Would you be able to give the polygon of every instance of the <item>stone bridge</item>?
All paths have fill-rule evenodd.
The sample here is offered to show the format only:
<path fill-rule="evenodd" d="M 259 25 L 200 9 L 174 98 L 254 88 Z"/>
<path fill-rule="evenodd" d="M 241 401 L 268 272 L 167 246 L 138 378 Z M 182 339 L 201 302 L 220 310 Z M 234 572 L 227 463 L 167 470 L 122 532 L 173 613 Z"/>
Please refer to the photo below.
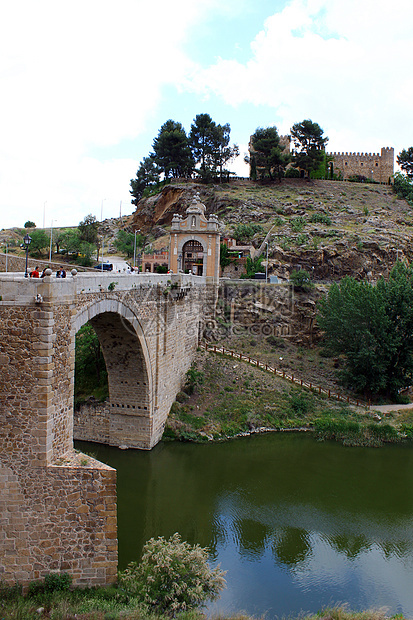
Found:
<path fill-rule="evenodd" d="M 108 371 L 109 398 L 97 438 L 100 442 L 150 450 L 160 439 L 168 413 L 195 354 L 203 319 L 214 305 L 216 286 L 207 284 L 205 277 L 188 275 L 122 274 L 71 274 L 64 280 L 49 275 L 42 279 L 32 279 L 14 274 L 0 274 L 0 321 L 2 332 L 0 344 L 0 511 L 1 530 L 0 579 L 9 585 L 17 581 L 23 585 L 52 571 L 71 573 L 74 583 L 91 585 L 112 583 L 117 572 L 116 471 L 92 458 L 75 452 L 73 448 L 74 355 L 76 333 L 87 321 L 93 326 L 99 338 Z"/>

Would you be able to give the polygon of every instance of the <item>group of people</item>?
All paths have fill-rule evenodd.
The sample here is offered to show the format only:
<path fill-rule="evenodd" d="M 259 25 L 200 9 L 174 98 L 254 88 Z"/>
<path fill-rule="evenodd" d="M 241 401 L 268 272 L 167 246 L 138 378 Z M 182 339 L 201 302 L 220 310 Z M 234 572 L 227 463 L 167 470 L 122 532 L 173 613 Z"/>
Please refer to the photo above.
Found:
<path fill-rule="evenodd" d="M 47 267 L 44 268 L 41 274 L 40 273 L 39 268 L 37 265 L 29 274 L 31 278 L 41 278 L 45 277 L 46 273 Z M 56 273 L 56 277 L 59 278 L 66 278 L 66 272 L 63 268 L 63 266 L 60 266 Z"/>

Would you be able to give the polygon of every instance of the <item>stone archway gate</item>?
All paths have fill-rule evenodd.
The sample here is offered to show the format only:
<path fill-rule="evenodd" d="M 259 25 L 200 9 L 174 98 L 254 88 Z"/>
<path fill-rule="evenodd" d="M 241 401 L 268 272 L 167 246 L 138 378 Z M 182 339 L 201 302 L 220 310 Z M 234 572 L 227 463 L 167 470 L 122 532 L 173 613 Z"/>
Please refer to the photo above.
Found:
<path fill-rule="evenodd" d="M 1 274 L 0 279 L 0 538 L 0 580 L 8 584 L 16 582 L 25 584 L 52 571 L 70 572 L 74 583 L 92 585 L 112 583 L 115 579 L 117 568 L 116 471 L 73 450 L 73 402 L 75 334 L 89 320 L 98 334 L 107 366 L 110 397 L 104 432 L 98 439 L 103 443 L 150 449 L 160 440 L 170 407 L 181 387 L 197 347 L 200 324 L 214 298 L 208 295 L 205 278 L 184 275 L 124 274 L 79 274 L 61 280 L 52 275 L 41 279 L 27 279 L 17 274 Z"/>

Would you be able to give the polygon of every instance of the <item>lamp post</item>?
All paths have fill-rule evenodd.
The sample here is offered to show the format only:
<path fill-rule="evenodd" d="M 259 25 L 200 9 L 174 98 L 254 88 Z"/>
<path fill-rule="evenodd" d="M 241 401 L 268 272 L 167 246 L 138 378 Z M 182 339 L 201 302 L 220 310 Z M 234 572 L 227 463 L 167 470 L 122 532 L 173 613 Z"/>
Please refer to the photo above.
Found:
<path fill-rule="evenodd" d="M 265 281 L 267 284 L 268 272 L 268 243 L 266 240 L 266 266 L 265 277 Z"/>
<path fill-rule="evenodd" d="M 136 266 L 136 255 L 137 243 L 137 239 L 136 237 L 138 232 L 140 232 L 140 229 L 135 229 L 134 232 L 134 256 L 133 263 L 134 269 Z M 139 265 L 138 266 L 139 268 Z"/>
<path fill-rule="evenodd" d="M 55 220 L 51 220 L 50 238 L 49 258 L 49 262 L 51 262 L 52 252 L 52 240 L 53 222 Z"/>
<path fill-rule="evenodd" d="M 25 276 L 27 279 L 28 275 L 28 257 L 29 247 L 32 240 L 32 239 L 27 232 L 23 239 L 25 251 L 26 253 L 25 272 Z"/>

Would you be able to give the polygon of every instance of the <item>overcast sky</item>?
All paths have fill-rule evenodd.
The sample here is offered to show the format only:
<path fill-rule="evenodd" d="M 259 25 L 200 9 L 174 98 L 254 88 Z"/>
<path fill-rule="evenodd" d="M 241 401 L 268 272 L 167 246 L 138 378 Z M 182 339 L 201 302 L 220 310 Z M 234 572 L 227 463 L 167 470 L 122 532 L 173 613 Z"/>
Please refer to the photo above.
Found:
<path fill-rule="evenodd" d="M 182 123 L 188 132 L 195 115 L 208 112 L 217 123 L 230 123 L 232 140 L 239 144 L 242 156 L 246 151 L 250 134 L 259 126 L 276 125 L 280 133 L 288 133 L 293 123 L 309 118 L 320 124 L 329 139 L 327 151 L 378 152 L 382 146 L 394 146 L 396 152 L 413 145 L 413 0 L 283 0 L 70 0 L 9 0 L 3 3 L 0 16 L 0 228 L 20 226 L 29 218 L 39 225 L 75 225 L 90 213 L 108 218 L 133 212 L 128 185 L 143 157 L 147 156 L 161 125 L 170 118 Z M 245 174 L 241 157 L 232 169 Z"/>

